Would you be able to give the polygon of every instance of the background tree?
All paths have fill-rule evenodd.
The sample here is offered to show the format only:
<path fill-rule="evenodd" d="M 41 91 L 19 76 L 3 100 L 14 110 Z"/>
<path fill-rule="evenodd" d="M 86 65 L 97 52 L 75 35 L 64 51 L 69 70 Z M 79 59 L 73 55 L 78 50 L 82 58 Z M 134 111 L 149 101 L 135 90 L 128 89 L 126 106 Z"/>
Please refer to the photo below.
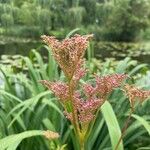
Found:
<path fill-rule="evenodd" d="M 95 33 L 97 40 L 122 41 L 132 41 L 136 40 L 143 34 L 149 33 L 150 15 L 150 0 L 73 0 L 18 0 L 1 0 L 0 5 L 0 20 L 1 28 L 5 28 L 4 23 L 2 23 L 2 19 L 4 22 L 5 15 L 2 17 L 3 14 L 7 14 L 11 16 L 10 22 L 14 22 L 11 27 L 12 30 L 8 32 L 12 36 L 14 31 L 16 32 L 15 37 L 17 35 L 22 36 L 26 35 L 25 31 L 26 32 L 32 31 L 32 37 L 37 36 L 37 37 L 41 34 L 51 33 L 57 31 L 61 29 L 68 32 L 73 29 L 78 27 L 82 28 L 86 32 L 91 32 Z M 148 37 L 147 35 L 143 37 Z M 31 33 L 28 35 L 31 36 Z"/>

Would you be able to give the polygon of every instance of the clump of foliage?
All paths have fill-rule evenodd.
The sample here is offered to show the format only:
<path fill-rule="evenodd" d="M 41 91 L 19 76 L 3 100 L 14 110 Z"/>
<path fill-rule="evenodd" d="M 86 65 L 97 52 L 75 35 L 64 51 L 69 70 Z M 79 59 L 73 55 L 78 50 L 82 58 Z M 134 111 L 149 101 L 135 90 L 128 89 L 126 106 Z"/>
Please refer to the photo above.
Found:
<path fill-rule="evenodd" d="M 0 4 L 0 18 L 1 26 L 4 30 L 3 34 L 5 34 L 5 29 L 9 35 L 15 35 L 29 37 L 38 37 L 42 34 L 51 34 L 51 31 L 55 31 L 59 29 L 67 30 L 71 30 L 75 28 L 82 28 L 86 32 L 92 31 L 97 35 L 96 38 L 98 39 L 114 41 L 132 41 L 139 38 L 142 32 L 146 33 L 147 29 L 149 29 L 150 16 L 150 12 L 149 10 L 150 4 L 149 0 L 112 0 L 108 1 L 88 0 L 78 0 L 74 1 L 66 0 L 37 0 L 27 1 L 29 0 L 21 1 L 14 0 L 10 1 L 2 1 Z M 29 32 L 32 31 L 32 34 L 26 34 L 23 32 Z M 142 36 L 146 38 L 148 37 Z"/>
<path fill-rule="evenodd" d="M 45 61 L 45 57 L 35 50 L 31 50 L 30 57 L 22 57 L 22 65 L 17 66 L 20 68 L 18 71 L 14 69 L 15 72 L 10 71 L 8 66 L 1 65 L 1 77 L 4 82 L 0 86 L 0 123 L 1 127 L 0 136 L 1 136 L 0 143 L 0 150 L 11 149 L 30 149 L 34 150 L 41 149 L 49 149 L 53 150 L 60 149 L 79 149 L 78 145 L 79 141 L 75 134 L 70 120 L 66 118 L 68 113 L 63 114 L 64 110 L 61 105 L 61 98 L 58 102 L 50 90 L 45 91 L 44 87 L 36 81 L 45 79 L 47 83 L 50 83 L 50 89 L 55 85 L 59 85 L 58 82 L 68 87 L 68 81 L 58 67 L 51 54 L 51 50 L 46 46 L 44 46 L 48 51 L 47 55 L 48 59 L 46 64 Z M 94 122 L 93 120 L 88 124 L 92 124 L 91 130 L 84 145 L 86 150 L 97 149 L 115 149 L 118 143 L 120 149 L 123 150 L 123 147 L 130 149 L 135 149 L 140 147 L 144 147 L 148 149 L 149 143 L 150 126 L 149 125 L 149 101 L 142 101 L 147 96 L 149 92 L 140 89 L 134 86 L 130 86 L 127 84 L 121 84 L 121 87 L 117 88 L 107 95 L 107 101 L 101 105 L 100 109 L 96 114 L 92 111 Z M 81 65 L 80 70 L 87 74 L 77 82 L 78 85 L 75 90 L 78 90 L 82 97 L 78 98 L 83 100 L 81 105 L 88 104 L 88 96 L 85 92 L 88 90 L 87 94 L 89 94 L 91 90 L 96 88 L 97 82 L 99 81 L 106 81 L 104 87 L 112 87 L 119 81 L 113 80 L 112 85 L 108 84 L 107 79 L 115 79 L 120 76 L 126 76 L 125 73 L 134 78 L 129 78 L 129 83 L 133 83 L 148 90 L 150 88 L 149 83 L 149 76 L 146 72 L 148 66 L 145 64 L 138 64 L 134 61 L 128 58 L 119 62 L 114 62 L 109 59 L 102 64 L 99 60 L 91 59 L 90 49 L 88 47 L 88 60 L 86 64 Z M 49 132 L 45 132 L 45 130 L 53 131 L 58 138 L 58 132 L 60 138 L 53 140 L 46 140 L 43 136 L 49 137 Z M 126 118 L 129 118 L 129 128 L 125 128 L 124 125 Z M 136 103 L 140 96 L 142 107 L 136 107 Z M 124 128 L 123 133 L 121 138 L 121 133 L 120 128 Z M 92 75 L 90 74 L 97 71 L 97 75 Z M 125 94 L 118 89 L 123 89 L 126 94 Z M 43 137 L 32 137 L 41 135 Z M 83 35 L 83 39 L 88 37 Z M 69 37 L 65 40 L 70 41 Z M 57 42 L 61 45 L 63 42 Z M 62 51 L 59 48 L 57 52 Z M 129 97 L 130 102 L 125 95 Z M 124 142 L 121 141 L 124 136 Z M 69 50 L 71 48 L 68 43 Z M 68 55 L 64 58 L 68 59 Z M 103 90 L 98 92 L 103 93 Z M 22 66 L 22 71 L 18 72 L 21 69 Z M 87 66 L 89 71 L 86 70 Z M 61 93 L 55 93 L 55 95 Z M 79 124 L 81 123 L 79 119 Z"/>
<path fill-rule="evenodd" d="M 126 0 L 124 1 L 116 1 L 116 5 L 114 6 L 110 6 L 113 8 L 110 8 L 110 12 L 105 20 L 107 22 L 104 22 L 105 25 L 103 29 L 104 29 L 104 37 L 109 40 L 120 41 L 131 41 L 135 39 L 139 34 L 141 30 L 145 30 L 149 25 L 149 18 L 150 12 L 148 8 L 150 5 L 148 1 L 136 0 Z"/>

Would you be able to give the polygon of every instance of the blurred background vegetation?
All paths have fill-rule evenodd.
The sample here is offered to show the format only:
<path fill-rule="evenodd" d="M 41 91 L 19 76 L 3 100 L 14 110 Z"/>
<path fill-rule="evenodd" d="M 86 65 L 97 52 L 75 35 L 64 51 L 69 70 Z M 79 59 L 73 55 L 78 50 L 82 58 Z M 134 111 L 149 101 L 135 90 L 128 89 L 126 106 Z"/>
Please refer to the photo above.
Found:
<path fill-rule="evenodd" d="M 108 53 L 113 57 L 124 58 L 125 55 L 136 57 L 142 61 L 148 61 L 148 58 L 145 59 L 141 56 L 149 54 L 149 49 L 150 45 L 148 42 L 150 39 L 150 0 L 0 0 L 0 54 L 11 54 L 20 53 L 26 55 L 28 50 L 36 47 L 41 44 L 40 41 L 40 36 L 43 34 L 54 35 L 61 39 L 72 30 L 76 28 L 80 28 L 79 33 L 85 34 L 86 33 L 94 33 L 96 42 L 95 49 L 98 53 L 97 57 L 103 56 L 100 58 L 105 58 Z M 102 51 L 105 50 L 106 54 Z"/>
<path fill-rule="evenodd" d="M 141 39 L 146 40 L 150 39 L 150 29 L 149 25 L 150 19 L 150 4 L 149 0 L 18 0 L 0 0 L 0 27 L 1 35 L 8 36 L 36 38 L 38 39 L 41 34 L 54 34 L 61 38 L 69 31 L 75 28 L 80 27 L 85 32 L 91 32 L 95 34 L 97 40 L 110 41 L 137 41 Z"/>
<path fill-rule="evenodd" d="M 92 74 L 95 72 L 99 75 L 115 73 L 125 73 L 131 76 L 129 82 L 145 89 L 150 89 L 150 0 L 0 0 L 0 91 L 0 139 L 6 136 L 30 130 L 51 130 L 59 132 L 61 136 L 61 140 L 54 141 L 50 146 L 50 150 L 56 150 L 56 145 L 62 145 L 67 143 L 68 150 L 77 150 L 77 142 L 73 134 L 71 125 L 65 118 L 62 113 L 62 108 L 52 93 L 45 90 L 37 81 L 42 79 L 53 80 L 64 80 L 63 74 L 58 67 L 53 58 L 49 48 L 41 43 L 40 36 L 44 34 L 53 35 L 60 39 L 71 36 L 76 33 L 85 34 L 90 33 L 94 33 L 94 40 L 90 44 L 86 54 L 87 62 L 87 66 Z M 107 105 L 98 116 L 91 135 L 86 144 L 86 150 L 112 150 L 112 146 L 118 141 L 114 141 L 114 136 L 119 133 L 127 116 L 129 109 L 129 103 L 121 91 L 117 88 L 108 99 L 111 105 Z M 126 150 L 141 150 L 150 149 L 150 101 L 148 101 L 136 108 L 135 114 L 138 116 L 134 116 L 130 122 L 130 125 L 124 138 L 123 144 Z M 10 150 L 14 150 L 19 145 L 18 150 L 49 150 L 49 145 L 48 141 L 40 137 L 36 137 L 31 139 L 27 139 L 22 142 L 20 138 L 11 137 L 18 140 L 13 143 L 12 139 L 4 141 L 0 141 L 0 147 L 3 143 Z M 116 124 L 120 126 L 120 130 L 118 130 L 114 133 L 112 126 Z M 90 73 L 84 80 L 91 79 Z"/>

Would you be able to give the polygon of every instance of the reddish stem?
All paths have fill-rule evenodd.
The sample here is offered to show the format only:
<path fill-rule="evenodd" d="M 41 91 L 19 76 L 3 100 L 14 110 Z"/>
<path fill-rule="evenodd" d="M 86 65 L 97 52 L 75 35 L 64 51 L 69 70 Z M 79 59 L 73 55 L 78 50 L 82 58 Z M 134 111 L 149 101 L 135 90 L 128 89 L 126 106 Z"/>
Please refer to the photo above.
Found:
<path fill-rule="evenodd" d="M 128 127 L 128 125 L 130 121 L 132 114 L 134 110 L 132 107 L 131 110 L 127 119 L 125 122 L 125 124 L 122 130 L 122 132 L 121 137 L 120 137 L 118 142 L 114 150 L 117 150 L 119 146 L 119 145 L 121 142 L 121 141 L 123 138 Z"/>

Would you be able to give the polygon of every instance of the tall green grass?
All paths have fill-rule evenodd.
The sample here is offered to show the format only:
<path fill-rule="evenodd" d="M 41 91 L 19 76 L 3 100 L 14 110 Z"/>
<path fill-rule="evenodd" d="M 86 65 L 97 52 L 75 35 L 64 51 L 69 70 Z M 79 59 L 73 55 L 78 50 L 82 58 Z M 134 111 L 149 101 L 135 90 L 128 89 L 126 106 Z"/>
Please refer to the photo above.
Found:
<path fill-rule="evenodd" d="M 65 117 L 64 118 L 62 107 L 52 93 L 44 88 L 37 82 L 42 79 L 53 80 L 64 80 L 63 74 L 59 69 L 51 54 L 50 50 L 46 45 L 43 49 L 47 50 L 47 62 L 45 62 L 41 54 L 35 50 L 31 50 L 30 57 L 22 57 L 22 70 L 27 69 L 27 70 L 16 74 L 6 68 L 2 67 L 1 72 L 3 76 L 4 83 L 4 87 L 0 89 L 0 128 L 1 126 L 0 135 L 0 150 L 14 150 L 18 148 L 21 150 L 41 150 L 56 149 L 58 145 L 62 145 L 67 144 L 67 147 L 63 149 L 74 150 L 72 149 L 78 150 L 77 142 L 73 132 L 72 127 Z M 93 128 L 86 144 L 86 150 L 110 150 L 114 149 L 121 135 L 121 130 L 124 120 L 127 118 L 129 109 L 129 104 L 124 94 L 117 88 L 109 97 L 109 101 L 104 104 L 97 115 L 97 119 L 93 125 Z M 132 115 L 132 119 L 123 141 L 120 143 L 119 150 L 123 150 L 124 148 L 133 149 L 141 147 L 149 148 L 150 120 L 150 111 L 146 108 L 150 108 L 150 104 L 148 101 L 141 106 L 137 108 L 135 114 Z M 108 60 L 102 64 L 97 60 L 97 65 L 93 64 L 93 61 L 91 49 L 88 49 L 88 60 L 87 65 L 92 66 L 89 71 L 91 72 L 95 71 L 100 75 L 112 73 L 128 73 L 131 77 L 130 82 L 143 86 L 144 79 L 147 75 L 142 72 L 148 68 L 146 64 L 135 65 L 135 61 L 127 58 L 113 66 L 111 60 Z M 47 129 L 58 132 L 60 134 L 60 138 L 56 140 L 50 145 L 48 140 L 46 140 L 43 136 L 33 137 L 37 135 L 43 135 L 42 131 Z M 137 140 L 142 145 L 136 145 Z M 85 81 L 89 78 L 85 77 Z M 135 78 L 139 78 L 138 82 Z M 140 140 L 144 138 L 144 142 Z M 99 63 L 101 67 L 98 67 Z"/>

